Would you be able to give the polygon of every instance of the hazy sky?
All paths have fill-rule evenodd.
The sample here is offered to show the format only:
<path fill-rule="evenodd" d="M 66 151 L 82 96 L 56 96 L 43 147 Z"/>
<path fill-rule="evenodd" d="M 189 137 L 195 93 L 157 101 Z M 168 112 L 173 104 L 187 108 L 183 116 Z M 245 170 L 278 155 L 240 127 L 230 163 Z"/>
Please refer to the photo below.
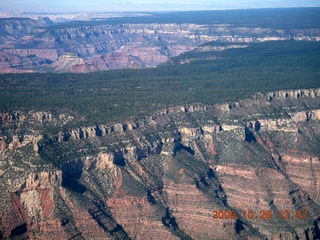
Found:
<path fill-rule="evenodd" d="M 260 8 L 297 7 L 320 7 L 320 0 L 244 0 L 240 1 L 236 0 L 173 0 L 169 1 L 163 0 L 122 0 L 118 1 L 114 0 L 0 0 L 0 12 L 61 12 L 106 11 L 155 11 L 184 10 L 203 10 L 226 9 Z"/>

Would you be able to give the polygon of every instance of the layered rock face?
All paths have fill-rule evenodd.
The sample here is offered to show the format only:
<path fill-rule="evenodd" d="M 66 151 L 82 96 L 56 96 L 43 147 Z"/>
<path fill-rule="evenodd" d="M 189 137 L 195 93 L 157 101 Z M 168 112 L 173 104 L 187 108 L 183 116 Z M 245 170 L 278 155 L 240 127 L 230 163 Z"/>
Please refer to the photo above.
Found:
<path fill-rule="evenodd" d="M 55 134 L 43 135 L 47 125 L 64 126 L 75 117 L 70 115 L 45 112 L 16 112 L 0 114 L 1 123 L 7 130 L 1 134 L 1 177 L 0 237 L 6 238 L 65 239 L 69 238 L 138 239 L 317 239 L 320 235 L 320 148 L 320 89 L 283 91 L 260 94 L 238 102 L 212 106 L 197 104 L 176 107 L 159 111 L 147 118 L 126 122 L 66 129 Z"/>
<path fill-rule="evenodd" d="M 110 24 L 95 22 L 73 22 L 55 25 L 48 20 L 44 21 L 43 19 L 36 20 L 21 18 L 0 19 L 0 28 L 2 32 L 0 39 L 0 73 L 15 72 L 46 71 L 67 72 L 83 72 L 114 69 L 131 68 L 140 68 L 153 67 L 168 60 L 169 58 L 194 49 L 201 44 L 211 41 L 226 42 L 234 42 L 236 47 L 245 47 L 244 43 L 284 40 L 307 40 L 318 41 L 320 29 L 294 29 L 288 30 L 251 27 L 237 27 L 226 24 L 211 25 L 189 24 L 178 24 L 174 23 L 168 24 Z M 227 47 L 219 47 L 214 50 L 224 51 Z M 69 57 L 74 53 L 77 57 Z"/>

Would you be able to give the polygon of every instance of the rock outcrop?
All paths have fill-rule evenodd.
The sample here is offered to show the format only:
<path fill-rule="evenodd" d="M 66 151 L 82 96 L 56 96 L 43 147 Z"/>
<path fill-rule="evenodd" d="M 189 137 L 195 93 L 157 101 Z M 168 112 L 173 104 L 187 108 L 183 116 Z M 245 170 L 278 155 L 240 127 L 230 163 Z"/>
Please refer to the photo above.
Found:
<path fill-rule="evenodd" d="M 56 238 L 155 239 L 315 239 L 319 238 L 320 196 L 320 154 L 319 150 L 320 128 L 320 100 L 319 89 L 280 91 L 264 94 L 257 94 L 251 98 L 232 103 L 211 106 L 200 104 L 193 104 L 161 110 L 146 118 L 126 122 L 66 129 L 50 135 L 43 134 L 47 126 L 66 126 L 75 116 L 46 112 L 14 112 L 1 114 L 1 125 L 9 129 L 2 133 L 0 144 L 0 174 L 1 182 L 0 193 L 2 197 L 0 212 L 1 217 L 0 234 L 1 238 L 37 238 L 41 239 Z"/>
<path fill-rule="evenodd" d="M 128 68 L 140 68 L 153 67 L 185 52 L 191 51 L 200 45 L 211 41 L 236 43 L 229 46 L 201 47 L 196 51 L 221 51 L 232 48 L 244 48 L 249 43 L 271 41 L 296 40 L 319 41 L 319 29 L 293 29 L 289 30 L 252 27 L 237 27 L 230 24 L 178 24 L 174 23 L 118 24 L 108 24 L 104 21 L 86 22 L 70 22 L 55 25 L 48 19 L 41 18 L 37 20 L 22 18 L 0 19 L 0 28 L 2 32 L 0 39 L 0 73 L 6 73 L 35 72 L 39 71 L 76 72 L 84 72 Z M 69 55 L 75 53 L 76 57 Z"/>

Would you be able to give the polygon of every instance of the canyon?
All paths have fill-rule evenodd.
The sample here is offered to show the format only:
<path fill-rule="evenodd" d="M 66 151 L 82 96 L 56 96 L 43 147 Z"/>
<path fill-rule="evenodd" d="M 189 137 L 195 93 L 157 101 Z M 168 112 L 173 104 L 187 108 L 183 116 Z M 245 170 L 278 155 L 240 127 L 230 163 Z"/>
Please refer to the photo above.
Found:
<path fill-rule="evenodd" d="M 207 105 L 200 103 L 182 105 L 160 110 L 144 118 L 130 118 L 126 121 L 69 128 L 68 124 L 78 118 L 78 114 L 37 111 L 13 111 L 0 114 L 2 131 L 0 141 L 0 175 L 1 215 L 0 238 L 63 239 L 89 239 L 93 238 L 116 239 L 317 239 L 320 235 L 320 148 L 320 88 L 308 89 L 276 91 L 255 94 L 249 98 L 223 104 Z M 238 218 L 213 218 L 213 211 L 236 211 Z M 243 215 L 244 211 L 253 211 L 257 217 L 266 210 L 273 214 L 271 218 L 249 218 Z M 279 211 L 290 211 L 290 218 L 284 219 L 279 216 Z M 58 131 L 47 132 L 48 126 L 60 127 Z M 306 216 L 300 217 L 296 213 L 306 211 Z"/>
<path fill-rule="evenodd" d="M 136 21 L 134 17 L 124 23 L 117 23 L 112 20 L 95 20 L 79 21 L 53 22 L 49 17 L 55 20 L 54 16 L 31 18 L 0 18 L 0 73 L 49 72 L 88 72 L 128 68 L 151 68 L 167 61 L 171 58 L 192 50 L 202 44 L 212 41 L 220 43 L 231 42 L 237 44 L 245 44 L 272 41 L 294 40 L 301 41 L 320 41 L 320 31 L 318 27 L 292 29 L 256 26 L 252 23 L 239 26 L 234 24 L 220 22 L 216 24 L 210 23 L 205 24 L 195 23 L 176 23 L 174 19 L 171 23 L 155 23 L 151 22 L 141 23 L 137 19 L 137 23 L 131 23 Z M 226 49 L 222 47 L 215 48 L 218 52 Z"/>
<path fill-rule="evenodd" d="M 266 9 L 145 13 L 70 13 L 48 14 L 42 13 L 0 14 L 0 239 L 236 239 L 301 240 L 320 239 L 320 113 L 319 8 L 298 8 L 294 9 Z"/>

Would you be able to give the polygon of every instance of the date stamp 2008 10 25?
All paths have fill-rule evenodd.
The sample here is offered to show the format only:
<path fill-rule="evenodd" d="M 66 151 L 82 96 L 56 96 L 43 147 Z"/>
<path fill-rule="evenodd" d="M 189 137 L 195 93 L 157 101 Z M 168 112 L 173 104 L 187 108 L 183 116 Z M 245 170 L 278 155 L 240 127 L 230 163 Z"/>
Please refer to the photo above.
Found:
<path fill-rule="evenodd" d="M 260 210 L 258 213 L 252 210 L 250 210 L 246 211 L 246 210 L 242 211 L 242 213 L 238 213 L 234 210 L 213 210 L 213 214 L 212 218 L 215 219 L 235 219 L 239 218 L 250 219 L 250 220 L 255 219 L 262 219 L 269 220 L 276 216 L 281 219 L 287 220 L 292 219 L 305 219 L 307 216 L 307 211 L 305 210 L 298 210 L 294 212 L 287 210 L 282 210 L 278 211 L 278 214 L 273 214 L 271 210 Z"/>

